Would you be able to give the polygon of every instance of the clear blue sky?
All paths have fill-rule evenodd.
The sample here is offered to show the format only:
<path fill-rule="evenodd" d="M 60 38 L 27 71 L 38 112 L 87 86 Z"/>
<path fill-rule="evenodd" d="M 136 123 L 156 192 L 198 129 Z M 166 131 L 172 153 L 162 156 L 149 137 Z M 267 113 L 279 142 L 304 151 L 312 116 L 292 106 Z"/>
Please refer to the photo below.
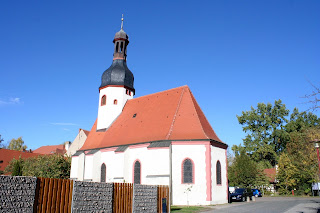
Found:
<path fill-rule="evenodd" d="M 188 85 L 218 136 L 230 146 L 241 143 L 245 135 L 235 116 L 260 102 L 268 103 L 280 98 L 291 111 L 295 107 L 305 111 L 309 106 L 302 97 L 313 90 L 308 81 L 320 86 L 320 1 L 285 1 L 258 1 L 254 0 L 214 1 L 40 1 L 20 1 L 0 1 L 0 133 L 6 142 L 22 136 L 27 146 L 32 149 L 45 145 L 60 144 L 68 140 L 73 141 L 80 128 L 90 130 L 97 116 L 98 102 L 98 90 L 102 73 L 112 64 L 113 45 L 112 41 L 115 33 L 120 30 L 121 14 L 125 14 L 124 30 L 128 33 L 130 42 L 128 49 L 128 66 L 135 76 L 136 97 L 169 89 L 184 85 Z"/>

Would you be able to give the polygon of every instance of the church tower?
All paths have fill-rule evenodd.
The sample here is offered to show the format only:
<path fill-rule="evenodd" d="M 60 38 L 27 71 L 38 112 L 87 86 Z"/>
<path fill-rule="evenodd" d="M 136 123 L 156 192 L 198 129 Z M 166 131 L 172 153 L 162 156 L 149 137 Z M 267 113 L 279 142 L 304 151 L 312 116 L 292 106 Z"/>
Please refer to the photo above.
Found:
<path fill-rule="evenodd" d="M 103 131 L 107 129 L 120 114 L 127 100 L 132 99 L 135 92 L 135 90 L 133 86 L 134 82 L 134 77 L 132 73 L 128 68 L 126 63 L 127 53 L 127 46 L 129 43 L 128 36 L 123 29 L 123 17 L 122 19 L 121 28 L 119 32 L 116 33 L 113 41 L 114 47 L 113 61 L 110 67 L 102 74 L 101 83 L 99 90 L 99 104 L 97 124 L 97 130 Z"/>

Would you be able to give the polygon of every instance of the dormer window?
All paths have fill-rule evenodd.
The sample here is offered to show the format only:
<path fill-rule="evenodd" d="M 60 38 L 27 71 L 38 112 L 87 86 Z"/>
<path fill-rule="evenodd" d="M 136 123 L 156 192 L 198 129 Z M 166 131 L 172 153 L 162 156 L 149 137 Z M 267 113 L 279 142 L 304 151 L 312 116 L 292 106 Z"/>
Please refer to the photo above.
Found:
<path fill-rule="evenodd" d="M 114 105 L 117 105 L 117 99 L 114 99 Z"/>
<path fill-rule="evenodd" d="M 107 105 L 106 104 L 106 95 L 103 95 L 101 99 L 101 106 Z"/>

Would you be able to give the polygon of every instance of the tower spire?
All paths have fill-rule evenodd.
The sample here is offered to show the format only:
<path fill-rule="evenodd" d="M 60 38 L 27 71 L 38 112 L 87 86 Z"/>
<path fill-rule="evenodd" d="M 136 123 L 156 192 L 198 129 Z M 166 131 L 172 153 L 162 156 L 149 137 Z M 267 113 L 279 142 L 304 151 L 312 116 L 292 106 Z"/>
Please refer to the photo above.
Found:
<path fill-rule="evenodd" d="M 123 15 L 122 13 L 121 24 L 121 28 L 123 31 L 123 22 L 124 20 Z"/>

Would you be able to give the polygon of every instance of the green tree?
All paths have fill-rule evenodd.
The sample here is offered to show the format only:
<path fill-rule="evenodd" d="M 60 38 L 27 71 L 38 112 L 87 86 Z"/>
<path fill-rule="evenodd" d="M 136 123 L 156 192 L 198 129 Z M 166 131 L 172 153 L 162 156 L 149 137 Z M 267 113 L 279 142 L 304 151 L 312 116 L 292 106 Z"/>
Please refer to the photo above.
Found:
<path fill-rule="evenodd" d="M 23 174 L 23 166 L 24 160 L 20 158 L 18 159 L 14 159 L 16 158 L 12 159 L 7 167 L 5 168 L 4 173 L 9 173 L 13 176 L 22 176 Z"/>
<path fill-rule="evenodd" d="M 258 103 L 257 108 L 251 107 L 251 111 L 243 111 L 241 116 L 237 116 L 239 122 L 243 127 L 243 131 L 247 133 L 246 137 L 243 139 L 244 147 L 245 151 L 251 155 L 252 159 L 258 162 L 263 161 L 266 167 L 274 166 L 277 162 L 278 154 L 284 150 L 285 146 L 285 140 L 282 139 L 285 135 L 284 126 L 287 121 L 286 116 L 289 116 L 289 111 L 282 102 L 281 100 L 276 100 L 273 105 L 270 103 L 266 104 L 262 103 Z"/>
<path fill-rule="evenodd" d="M 318 116 L 310 112 L 298 112 L 300 111 L 296 108 L 295 107 L 292 113 L 291 113 L 289 122 L 285 125 L 285 129 L 287 133 L 295 132 L 299 132 L 319 125 L 320 123 L 320 118 L 316 117 Z"/>
<path fill-rule="evenodd" d="M 288 143 L 287 142 L 286 152 L 283 152 L 280 157 L 277 178 L 279 182 L 280 193 L 285 194 L 290 193 L 293 189 L 297 190 L 297 194 L 309 194 L 311 191 L 311 184 L 318 179 L 318 170 L 316 150 L 315 149 L 313 143 L 310 142 L 309 136 L 311 129 L 306 129 L 304 130 L 291 132 L 289 135 L 290 139 Z"/>
<path fill-rule="evenodd" d="M 52 154 L 54 155 L 40 155 L 36 157 L 32 158 L 24 159 L 23 161 L 19 162 L 21 166 L 21 175 L 26 176 L 32 176 L 50 178 L 59 178 L 66 179 L 70 177 L 71 159 L 71 157 L 66 157 L 62 155 L 56 154 Z M 11 173 L 12 175 L 16 174 L 15 171 L 15 167 L 17 160 L 13 159 L 6 168 L 5 172 L 7 173 Z"/>
<path fill-rule="evenodd" d="M 24 140 L 23 142 L 22 137 L 17 138 L 19 139 L 12 139 L 9 144 L 8 147 L 8 149 L 13 150 L 21 151 L 27 149 L 27 147 L 28 146 L 24 145 Z"/>
<path fill-rule="evenodd" d="M 244 150 L 242 150 L 239 154 L 235 155 L 235 157 L 233 163 L 229 166 L 228 171 L 229 186 L 236 186 L 245 187 L 258 186 L 262 185 L 267 182 L 266 181 L 266 177 L 262 169 L 259 168 L 258 164 L 254 161 L 246 154 Z"/>

